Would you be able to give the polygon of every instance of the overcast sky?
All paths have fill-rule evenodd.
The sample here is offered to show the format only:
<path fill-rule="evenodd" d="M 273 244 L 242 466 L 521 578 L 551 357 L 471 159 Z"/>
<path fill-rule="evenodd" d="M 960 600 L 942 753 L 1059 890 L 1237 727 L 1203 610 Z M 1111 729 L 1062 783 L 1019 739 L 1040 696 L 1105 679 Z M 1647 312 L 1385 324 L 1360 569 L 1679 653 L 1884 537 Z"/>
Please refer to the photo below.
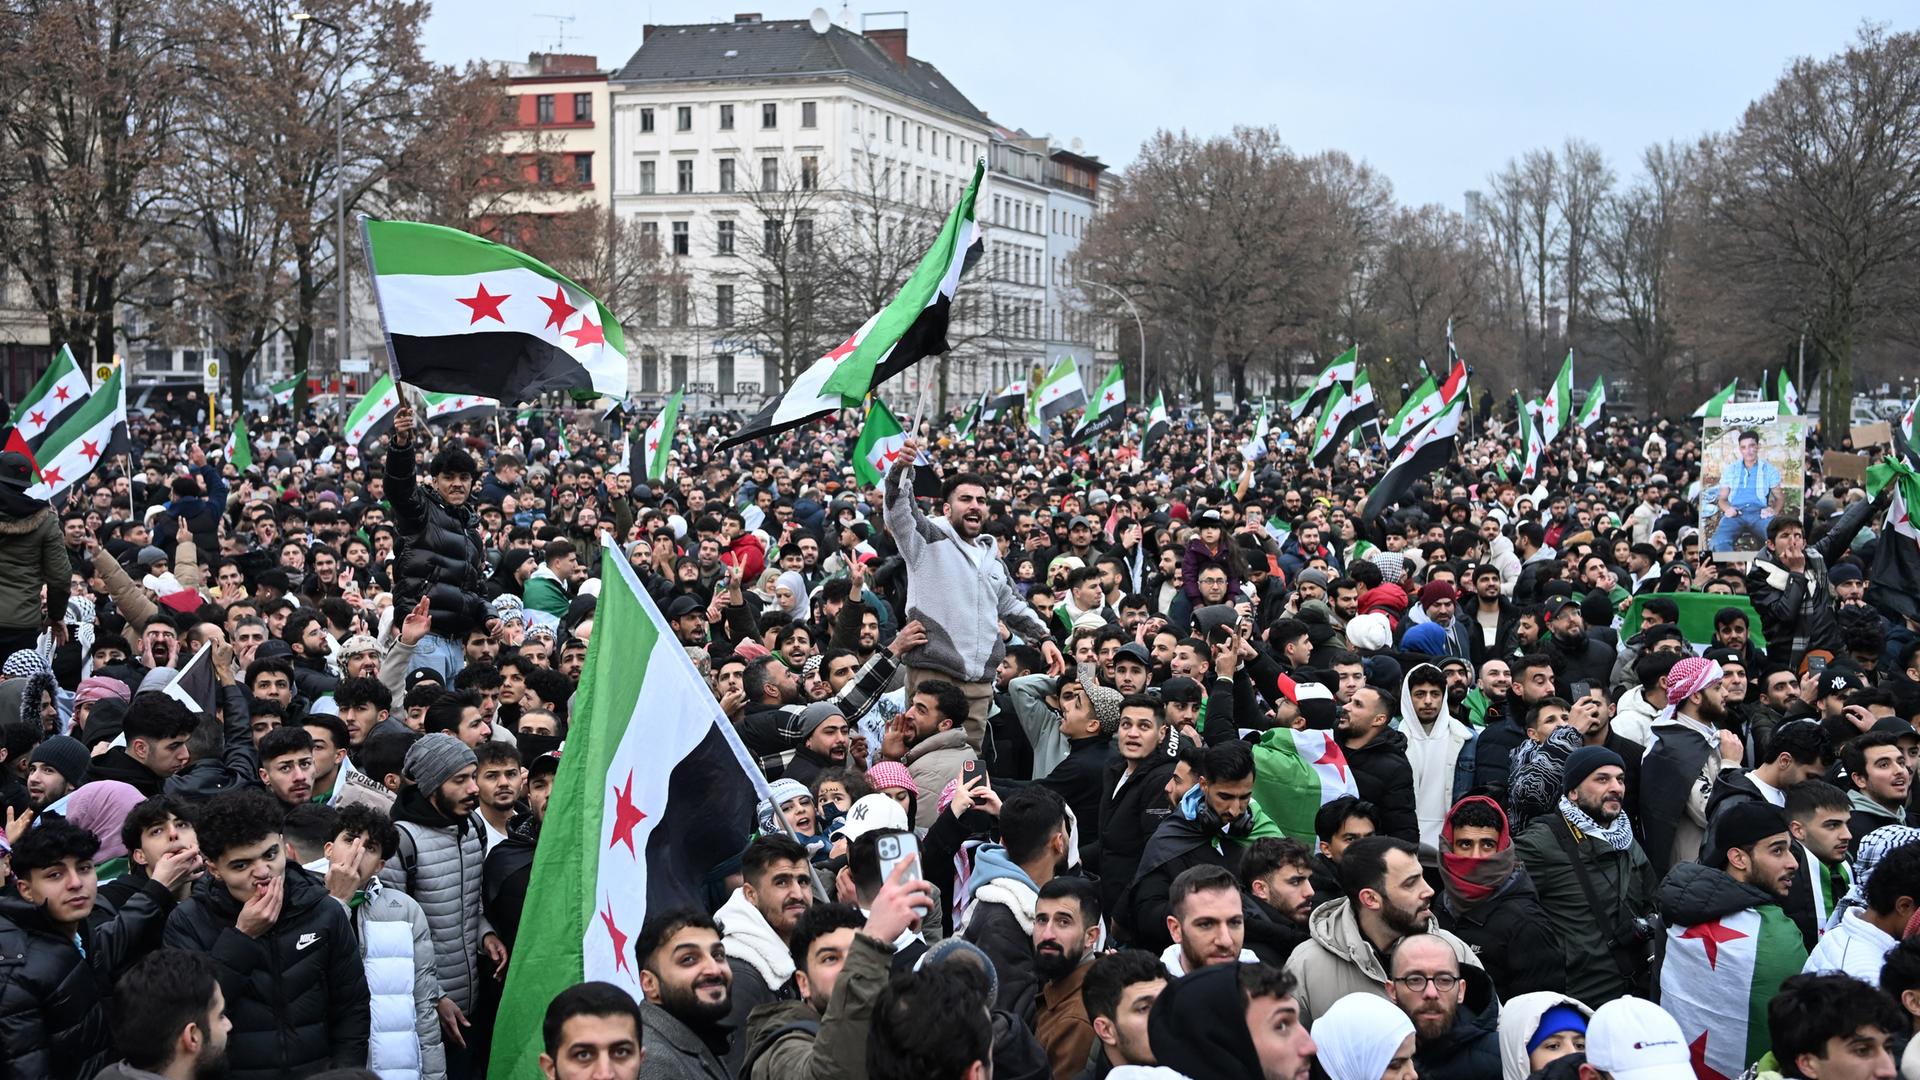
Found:
<path fill-rule="evenodd" d="M 1274 125 L 1298 151 L 1340 148 L 1385 172 L 1403 203 L 1439 202 L 1454 208 L 1511 156 L 1576 135 L 1598 144 L 1623 180 L 1633 174 L 1644 146 L 1732 127 L 1749 101 L 1767 90 L 1794 56 L 1826 56 L 1845 46 L 1865 19 L 1908 30 L 1920 22 L 1913 5 L 1877 0 L 1844 4 L 1792 2 L 1530 2 L 1482 0 L 1450 5 L 1383 0 L 1208 4 L 1064 0 L 922 0 L 909 11 L 910 52 L 934 64 L 996 121 L 1066 143 L 1079 136 L 1088 152 L 1123 167 L 1158 127 L 1215 135 L 1237 124 Z M 426 43 L 435 60 L 516 59 L 555 44 L 556 23 L 531 11 L 575 17 L 565 27 L 567 51 L 596 53 L 604 67 L 618 68 L 639 45 L 642 24 L 727 22 L 736 11 L 760 10 L 766 18 L 806 18 L 813 3 L 734 0 L 734 6 L 689 0 L 437 0 Z M 861 8 L 851 8 L 852 28 L 859 29 Z"/>

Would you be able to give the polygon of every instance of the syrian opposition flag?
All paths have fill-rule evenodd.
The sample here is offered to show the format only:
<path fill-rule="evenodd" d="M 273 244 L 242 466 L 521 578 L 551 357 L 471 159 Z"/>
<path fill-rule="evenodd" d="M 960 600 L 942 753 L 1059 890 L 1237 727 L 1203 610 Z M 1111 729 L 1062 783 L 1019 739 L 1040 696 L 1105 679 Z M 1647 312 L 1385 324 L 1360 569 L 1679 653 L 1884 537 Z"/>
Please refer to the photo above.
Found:
<path fill-rule="evenodd" d="M 36 450 L 40 480 L 25 491 L 29 498 L 50 500 L 86 477 L 110 451 L 116 428 L 125 425 L 127 417 L 124 384 L 125 365 L 119 365 L 82 404 L 80 408 L 71 412 L 60 426 L 43 440 Z"/>
<path fill-rule="evenodd" d="M 164 693 L 197 713 L 207 716 L 217 715 L 218 692 L 215 674 L 207 657 L 212 650 L 211 645 L 201 645 L 179 669 L 163 689 Z M 196 593 L 191 610 L 197 609 L 200 603 Z"/>
<path fill-rule="evenodd" d="M 271 399 L 275 405 L 288 405 L 292 403 L 299 380 L 296 376 L 283 381 L 270 384 L 268 388 Z"/>
<path fill-rule="evenodd" d="M 85 373 L 76 363 L 69 348 L 63 345 L 53 357 L 49 367 L 22 398 L 14 410 L 12 420 L 17 440 L 10 435 L 6 449 L 22 451 L 37 462 L 42 459 L 41 450 L 59 428 L 81 408 L 93 391 Z"/>
<path fill-rule="evenodd" d="M 1750 629 L 1749 639 L 1762 651 L 1768 648 L 1760 618 L 1745 595 L 1718 595 L 1687 591 L 1658 594 L 1657 600 L 1676 606 L 1678 613 L 1678 625 L 1685 639 L 1697 655 L 1715 644 L 1716 615 L 1727 608 L 1737 609 L 1745 615 Z M 1651 625 L 1645 614 L 1646 603 L 1657 598 L 1651 593 L 1634 597 L 1621 617 L 1621 632 L 1623 640 L 1639 633 L 1644 625 Z"/>
<path fill-rule="evenodd" d="M 660 410 L 649 424 L 644 433 L 644 453 L 645 475 L 649 480 L 658 481 L 665 478 L 680 413 L 683 391 L 675 390 L 663 403 Z"/>
<path fill-rule="evenodd" d="M 1913 519 L 1913 511 L 1920 506 L 1920 473 L 1907 463 L 1890 458 L 1866 470 L 1866 485 L 1870 495 L 1876 497 L 1891 484 L 1893 489 L 1869 577 L 1875 587 L 1868 590 L 1868 598 L 1897 623 L 1906 618 L 1920 619 L 1920 527 Z"/>
<path fill-rule="evenodd" d="M 1719 417 L 1725 405 L 1732 400 L 1737 389 L 1738 381 L 1737 377 L 1732 380 L 1720 391 L 1711 397 L 1693 412 L 1692 416 L 1696 418 L 1709 417 Z"/>
<path fill-rule="evenodd" d="M 390 429 L 400 403 L 400 396 L 390 374 L 381 376 L 361 399 L 349 415 L 345 428 L 345 438 L 349 445 L 358 448 L 363 454 L 369 452 L 372 445 Z"/>
<path fill-rule="evenodd" d="M 232 430 L 223 448 L 224 458 L 242 473 L 251 468 L 254 462 L 250 437 L 244 416 L 237 416 L 234 421 Z"/>
<path fill-rule="evenodd" d="M 899 457 L 907 436 L 905 429 L 877 395 L 872 398 L 852 453 L 855 477 L 864 487 L 876 487 Z"/>
<path fill-rule="evenodd" d="M 965 413 L 960 418 L 955 426 L 957 442 L 963 445 L 971 445 L 975 443 L 976 430 L 987 405 L 988 393 L 983 391 L 981 398 L 969 406 Z"/>
<path fill-rule="evenodd" d="M 1113 430 L 1119 426 L 1125 415 L 1126 392 L 1123 369 L 1119 364 L 1115 364 L 1097 388 L 1093 399 L 1071 436 L 1070 443 L 1082 443 L 1093 437 Z"/>
<path fill-rule="evenodd" d="M 1674 1019 L 1691 1051 L 1697 1076 L 1737 1077 L 1772 1047 L 1766 1007 L 1786 977 L 1799 973 L 1809 954 L 1794 921 L 1773 903 L 1690 926 L 1668 926 L 1665 959 L 1661 970 L 1662 1006 Z"/>
<path fill-rule="evenodd" d="M 1377 418 L 1377 407 L 1368 373 L 1362 369 L 1357 375 L 1353 384 L 1330 398 L 1316 430 L 1311 458 L 1316 466 L 1325 467 L 1331 464 L 1343 444 L 1365 423 Z"/>
<path fill-rule="evenodd" d="M 1267 404 L 1263 401 L 1260 405 L 1255 416 L 1251 438 L 1241 448 L 1241 453 L 1244 460 L 1250 462 L 1257 461 L 1268 453 L 1267 441 L 1271 428 Z M 1209 424 L 1208 458 L 1211 459 L 1211 440 L 1212 430 Z"/>
<path fill-rule="evenodd" d="M 1462 394 L 1432 421 L 1408 438 L 1373 488 L 1363 508 L 1361 521 L 1371 521 L 1399 503 L 1416 481 L 1445 466 L 1454 459 L 1459 429 L 1467 398 Z"/>
<path fill-rule="evenodd" d="M 481 419 L 491 415 L 498 409 L 499 403 L 497 399 L 471 394 L 443 393 L 427 393 L 422 396 L 425 422 L 433 424 L 450 424 L 464 420 Z"/>
<path fill-rule="evenodd" d="M 1077 367 L 1071 358 L 1061 358 L 1028 399 L 1028 425 L 1036 428 L 1057 417 L 1085 405 L 1087 401 L 1084 385 Z"/>
<path fill-rule="evenodd" d="M 1307 844 L 1315 836 L 1314 819 L 1321 805 L 1346 795 L 1359 795 L 1356 784 L 1334 730 L 1276 728 L 1268 730 L 1254 746 L 1254 798 L 1286 836 Z M 1317 683 L 1300 683 L 1297 688 L 1300 695 L 1325 697 L 1329 713 L 1333 704 L 1331 692 Z"/>
<path fill-rule="evenodd" d="M 1164 402 L 1164 391 L 1159 391 L 1156 395 L 1149 410 L 1142 439 L 1142 455 L 1170 431 L 1170 418 Z"/>
<path fill-rule="evenodd" d="M 772 796 L 716 700 L 626 560 L 608 543 L 594 629 L 544 827 L 533 861 L 527 901 L 542 917 L 523 922 L 499 1011 L 489 1073 L 495 1076 L 535 1076 L 546 1004 L 563 989 L 588 979 L 611 982 L 642 1000 L 633 940 L 649 914 L 679 906 L 702 907 L 701 885 L 715 868 L 741 851 L 754 834 L 757 802 Z"/>
<path fill-rule="evenodd" d="M 1357 346 L 1351 346 L 1317 375 L 1305 393 L 1290 403 L 1289 412 L 1292 419 L 1299 419 L 1320 405 L 1336 386 L 1352 382 L 1355 378 L 1357 367 Z"/>
<path fill-rule="evenodd" d="M 1018 380 L 987 398 L 982 415 L 984 420 L 997 420 L 1005 416 L 1018 415 L 1022 412 L 1027 394 L 1026 381 Z"/>
<path fill-rule="evenodd" d="M 1598 376 L 1574 422 L 1582 429 L 1588 429 L 1600 420 L 1606 404 L 1606 390 L 1603 376 Z"/>
<path fill-rule="evenodd" d="M 1781 407 L 1781 415 L 1792 416 L 1799 415 L 1801 407 L 1800 397 L 1785 369 L 1778 372 L 1778 397 Z"/>
<path fill-rule="evenodd" d="M 1542 432 L 1544 438 L 1549 444 L 1570 427 L 1572 412 L 1573 382 L 1573 352 L 1570 348 L 1562 366 L 1543 399 L 1541 408 Z"/>
<path fill-rule="evenodd" d="M 1523 449 L 1521 461 L 1521 480 L 1526 481 L 1535 481 L 1538 477 L 1538 468 L 1546 444 L 1540 430 L 1538 415 L 1529 415 L 1525 420 L 1525 427 L 1523 431 Z"/>
<path fill-rule="evenodd" d="M 467 233 L 435 225 L 363 219 L 363 232 L 376 293 L 398 377 L 427 391 L 474 395 L 521 403 L 549 390 L 588 390 L 619 398 L 627 393 L 628 367 L 623 329 L 612 313 L 586 290 L 531 256 Z"/>

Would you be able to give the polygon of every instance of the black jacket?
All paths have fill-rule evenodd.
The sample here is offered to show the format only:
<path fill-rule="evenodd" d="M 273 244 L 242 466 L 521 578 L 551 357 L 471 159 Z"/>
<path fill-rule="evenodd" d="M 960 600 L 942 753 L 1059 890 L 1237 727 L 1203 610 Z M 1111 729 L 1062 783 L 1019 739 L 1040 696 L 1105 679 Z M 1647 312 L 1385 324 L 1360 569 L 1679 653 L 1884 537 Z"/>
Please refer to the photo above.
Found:
<path fill-rule="evenodd" d="M 142 795 L 150 797 L 162 793 L 166 780 L 133 758 L 125 746 L 115 746 L 90 761 L 87 776 L 87 782 L 114 780 L 126 783 L 137 789 Z"/>
<path fill-rule="evenodd" d="M 319 878 L 297 866 L 287 866 L 282 910 L 277 922 L 258 940 L 241 933 L 236 926 L 240 905 L 214 875 L 205 876 L 167 921 L 165 945 L 206 954 L 214 961 L 232 1025 L 228 1047 L 232 1078 L 258 1080 L 305 1075 L 330 1068 L 364 1068 L 367 1062 L 370 1016 L 369 992 L 353 924 L 345 908 L 327 893 Z"/>
<path fill-rule="evenodd" d="M 1586 681 L 1595 685 L 1605 686 L 1611 674 L 1615 649 L 1588 633 L 1582 633 L 1577 639 L 1549 634 L 1544 651 L 1553 661 L 1558 680 L 1567 684 L 1579 681 Z"/>
<path fill-rule="evenodd" d="M 151 924 L 163 922 L 173 900 L 162 887 L 152 883 L 128 898 L 116 914 L 98 906 L 86 924 L 86 955 L 76 949 L 72 936 L 56 928 L 40 906 L 28 903 L 10 888 L 0 896 L 0 1049 L 5 1051 L 5 1076 L 24 1078 L 90 1078 L 113 1058 L 106 1007 L 114 978 L 140 956 L 135 946 Z"/>
<path fill-rule="evenodd" d="M 1748 597 L 1760 619 L 1772 662 L 1796 665 L 1808 649 L 1825 649 L 1838 652 L 1844 647 L 1835 616 L 1835 597 L 1827 575 L 1827 564 L 1845 552 L 1875 510 L 1877 501 L 1863 499 L 1855 502 L 1818 541 L 1807 544 L 1804 573 L 1791 573 L 1779 564 L 1770 548 L 1761 551 L 1751 564 L 1746 579 Z M 1810 597 L 1811 610 L 1802 611 Z M 1796 639 L 1804 639 L 1797 648 Z"/>
<path fill-rule="evenodd" d="M 1306 926 L 1291 921 L 1277 909 L 1250 894 L 1243 894 L 1244 934 L 1244 947 L 1254 953 L 1261 962 L 1283 968 L 1295 948 L 1310 938 L 1310 932 Z"/>
<path fill-rule="evenodd" d="M 293 666 L 295 686 L 299 695 L 311 702 L 332 694 L 340 682 L 340 678 L 328 670 L 323 660 L 295 653 L 288 657 Z"/>
<path fill-rule="evenodd" d="M 1021 926 L 1014 912 L 1003 903 L 982 901 L 972 910 L 967 927 L 960 936 L 982 949 L 993 963 L 998 979 L 999 994 L 994 1007 L 1021 1017 L 1033 1016 L 1039 986 L 1034 967 L 1034 955 L 1030 933 Z"/>
<path fill-rule="evenodd" d="M 486 569 L 478 534 L 473 530 L 470 506 L 450 507 L 429 487 L 419 484 L 415 476 L 415 448 L 389 448 L 385 461 L 386 490 L 394 510 L 399 540 L 393 572 L 397 603 L 409 609 L 423 596 L 429 597 L 433 633 L 460 641 L 473 627 L 484 626 L 487 616 L 484 588 Z"/>
<path fill-rule="evenodd" d="M 1069 741 L 1069 752 L 1046 777 L 1040 778 L 1038 782 L 1058 793 L 1075 815 L 1083 842 L 1098 837 L 1101 826 L 1100 813 L 1108 765 L 1120 759 L 1110 735 L 1096 735 Z"/>
<path fill-rule="evenodd" d="M 1566 992 L 1566 968 L 1561 944 L 1551 918 L 1542 906 L 1526 868 L 1518 867 L 1494 895 L 1468 909 L 1460 909 L 1451 893 L 1443 892 L 1433 900 L 1432 910 L 1441 927 L 1466 941 L 1473 949 L 1501 999 L 1510 1000 L 1518 995 L 1538 991 Z"/>
<path fill-rule="evenodd" d="M 1528 739 L 1519 717 L 1507 715 L 1504 709 L 1502 714 L 1482 727 L 1473 743 L 1475 791 L 1490 796 L 1503 806 L 1507 806 L 1507 795 L 1510 783 L 1513 751 Z M 1499 987 L 1504 995 L 1506 987 Z"/>
<path fill-rule="evenodd" d="M 1479 618 L 1481 600 L 1477 594 L 1470 593 L 1460 598 L 1457 605 L 1456 622 L 1464 622 L 1471 655 L 1467 658 L 1476 674 L 1485 661 L 1492 658 L 1510 656 L 1514 650 L 1513 632 L 1520 618 L 1518 605 L 1503 598 L 1497 604 L 1495 640 L 1492 646 L 1486 645 Z"/>
<path fill-rule="evenodd" d="M 1165 921 L 1171 913 L 1170 891 L 1173 880 L 1186 870 L 1199 865 L 1219 865 L 1237 873 L 1241 852 L 1239 845 L 1222 837 L 1216 823 L 1192 820 L 1176 814 L 1168 817 L 1157 830 L 1142 853 L 1135 878 L 1123 898 L 1115 920 L 1131 929 L 1130 945 L 1159 953 L 1173 942 Z"/>
<path fill-rule="evenodd" d="M 1702 849 L 1703 855 L 1714 850 L 1714 835 L 1717 818 L 1727 810 L 1742 803 L 1764 801 L 1764 797 L 1750 775 L 1750 769 L 1723 767 L 1716 776 L 1708 797 L 1706 812 L 1708 823 Z"/>
<path fill-rule="evenodd" d="M 510 820 L 506 838 L 487 852 L 484 865 L 482 891 L 483 909 L 490 924 L 510 951 L 513 946 L 524 910 L 540 825 L 528 811 Z"/>
<path fill-rule="evenodd" d="M 1101 800 L 1096 820 L 1096 842 L 1081 845 L 1082 861 L 1099 875 L 1102 907 L 1118 921 L 1117 903 L 1135 875 L 1141 853 L 1155 830 L 1172 812 L 1164 790 L 1177 765 L 1177 758 L 1166 753 L 1170 742 L 1164 739 L 1155 754 L 1146 760 L 1122 786 L 1119 781 L 1128 763 L 1116 754 L 1108 763 L 1102 779 Z"/>
<path fill-rule="evenodd" d="M 1412 769 L 1407 757 L 1407 739 L 1400 731 L 1389 728 L 1380 732 L 1363 748 L 1343 748 L 1360 797 L 1379 808 L 1383 817 L 1380 832 L 1414 843 L 1419 842 L 1419 826 L 1415 805 Z"/>
<path fill-rule="evenodd" d="M 1310 881 L 1314 889 L 1313 906 L 1317 908 L 1324 904 L 1343 897 L 1344 892 L 1339 873 L 1339 868 L 1326 855 L 1317 853 L 1312 856 Z"/>
<path fill-rule="evenodd" d="M 1487 987 L 1488 976 L 1474 968 L 1465 966 L 1462 973 L 1467 985 L 1466 1001 L 1461 1005 L 1453 1026 L 1435 1040 L 1417 1042 L 1413 1060 L 1421 1080 L 1484 1080 L 1502 1075 L 1498 1030 L 1498 1002 Z"/>

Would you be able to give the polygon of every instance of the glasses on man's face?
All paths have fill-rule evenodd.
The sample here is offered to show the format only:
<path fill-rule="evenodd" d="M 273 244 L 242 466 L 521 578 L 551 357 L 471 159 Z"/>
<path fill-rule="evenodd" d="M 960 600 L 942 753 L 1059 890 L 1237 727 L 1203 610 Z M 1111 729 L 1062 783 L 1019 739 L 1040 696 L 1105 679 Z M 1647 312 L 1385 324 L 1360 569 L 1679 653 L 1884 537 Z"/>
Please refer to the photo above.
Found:
<path fill-rule="evenodd" d="M 1396 978 L 1394 981 L 1412 993 L 1419 994 L 1424 992 L 1430 983 L 1437 992 L 1443 994 L 1451 992 L 1460 981 L 1460 977 L 1452 974 L 1442 974 L 1429 977 L 1420 973 Z"/>

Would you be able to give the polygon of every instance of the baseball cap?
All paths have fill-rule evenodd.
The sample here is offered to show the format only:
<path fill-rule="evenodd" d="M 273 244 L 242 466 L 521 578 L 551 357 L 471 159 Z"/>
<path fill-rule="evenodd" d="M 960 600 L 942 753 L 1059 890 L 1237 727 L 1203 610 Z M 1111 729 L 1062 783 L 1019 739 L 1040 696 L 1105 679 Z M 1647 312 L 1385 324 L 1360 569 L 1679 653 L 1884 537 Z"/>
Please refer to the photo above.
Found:
<path fill-rule="evenodd" d="M 905 811 L 892 797 L 882 794 L 871 794 L 856 800 L 832 835 L 844 838 L 850 843 L 871 830 L 882 828 L 904 830 L 910 828 Z"/>
<path fill-rule="evenodd" d="M 1611 1075 L 1616 1080 L 1695 1080 L 1689 1050 L 1677 1022 L 1657 1005 L 1644 999 L 1628 996 L 1606 1003 L 1594 1012 L 1589 1022 L 1586 1037 L 1586 1061 L 1590 1065 Z"/>

